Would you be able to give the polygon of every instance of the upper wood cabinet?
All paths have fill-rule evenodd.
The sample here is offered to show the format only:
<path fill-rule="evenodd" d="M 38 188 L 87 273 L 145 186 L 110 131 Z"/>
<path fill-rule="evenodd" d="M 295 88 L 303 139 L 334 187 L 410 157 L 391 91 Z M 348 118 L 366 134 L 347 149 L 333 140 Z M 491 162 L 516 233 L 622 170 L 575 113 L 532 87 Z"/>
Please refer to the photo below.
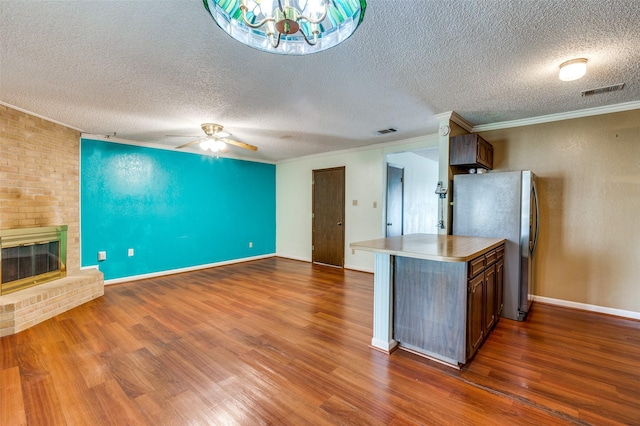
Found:
<path fill-rule="evenodd" d="M 450 138 L 450 166 L 462 166 L 471 168 L 478 167 L 493 170 L 493 146 L 477 134 L 464 134 L 466 135 L 455 136 Z"/>

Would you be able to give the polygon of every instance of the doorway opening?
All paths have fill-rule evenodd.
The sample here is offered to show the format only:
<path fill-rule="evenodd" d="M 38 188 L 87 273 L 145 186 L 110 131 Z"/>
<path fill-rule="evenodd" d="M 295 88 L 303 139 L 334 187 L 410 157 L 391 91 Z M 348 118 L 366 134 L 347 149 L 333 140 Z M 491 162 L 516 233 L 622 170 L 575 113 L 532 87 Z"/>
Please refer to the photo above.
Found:
<path fill-rule="evenodd" d="M 438 197 L 435 193 L 439 174 L 439 147 L 431 147 L 418 150 L 386 154 L 385 159 L 386 164 L 396 167 L 402 167 L 403 173 L 402 229 L 401 235 L 419 233 L 438 234 Z M 387 213 L 391 201 L 387 197 Z M 386 223 L 393 223 L 388 216 Z"/>
<path fill-rule="evenodd" d="M 403 235 L 403 230 L 404 182 L 404 167 L 387 162 L 387 191 L 386 214 L 386 237 L 393 237 Z"/>

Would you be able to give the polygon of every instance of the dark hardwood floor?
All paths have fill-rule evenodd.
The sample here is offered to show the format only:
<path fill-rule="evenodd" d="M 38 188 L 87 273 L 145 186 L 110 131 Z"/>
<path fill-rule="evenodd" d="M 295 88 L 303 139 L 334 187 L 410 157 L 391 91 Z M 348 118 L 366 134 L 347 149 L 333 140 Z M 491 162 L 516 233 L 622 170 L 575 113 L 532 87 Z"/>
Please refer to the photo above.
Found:
<path fill-rule="evenodd" d="M 18 334 L 0 339 L 0 425 L 256 425 L 260 424 L 287 425 L 461 425 L 494 424 L 516 425 L 611 424 L 640 424 L 640 322 L 545 305 L 537 303 L 524 324 L 502 319 L 471 363 L 460 372 L 398 349 L 389 356 L 371 349 L 373 275 L 276 258 L 251 262 L 106 287 L 105 296 Z"/>

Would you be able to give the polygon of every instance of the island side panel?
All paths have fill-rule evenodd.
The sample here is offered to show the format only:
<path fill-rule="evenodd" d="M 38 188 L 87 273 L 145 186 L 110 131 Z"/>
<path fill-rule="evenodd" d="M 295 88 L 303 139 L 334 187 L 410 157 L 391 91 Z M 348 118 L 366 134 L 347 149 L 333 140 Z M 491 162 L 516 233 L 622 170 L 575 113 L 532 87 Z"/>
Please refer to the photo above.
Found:
<path fill-rule="evenodd" d="M 393 337 L 393 256 L 387 254 L 375 253 L 374 278 L 374 296 L 373 319 L 373 335 L 371 343 L 372 346 L 389 353 L 397 344 Z"/>
<path fill-rule="evenodd" d="M 394 268 L 394 315 L 395 339 L 401 345 L 452 364 L 465 362 L 466 316 L 467 305 L 466 296 L 467 291 L 466 262 L 441 262 L 396 256 Z"/>

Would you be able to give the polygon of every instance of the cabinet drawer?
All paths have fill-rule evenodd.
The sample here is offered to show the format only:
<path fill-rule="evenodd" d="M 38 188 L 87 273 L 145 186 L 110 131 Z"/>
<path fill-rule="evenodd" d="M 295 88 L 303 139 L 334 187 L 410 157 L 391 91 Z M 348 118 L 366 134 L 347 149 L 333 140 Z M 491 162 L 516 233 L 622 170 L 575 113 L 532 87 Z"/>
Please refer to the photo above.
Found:
<path fill-rule="evenodd" d="M 504 258 L 504 245 L 500 245 L 496 250 L 496 256 L 497 260 Z"/>
<path fill-rule="evenodd" d="M 496 262 L 497 258 L 497 254 L 496 250 L 493 250 L 485 254 L 485 259 L 487 267 L 488 266 Z"/>
<path fill-rule="evenodd" d="M 469 274 L 469 278 L 470 278 L 476 275 L 484 270 L 486 264 L 485 257 L 486 256 L 481 256 L 477 258 L 470 261 L 468 266 Z"/>

